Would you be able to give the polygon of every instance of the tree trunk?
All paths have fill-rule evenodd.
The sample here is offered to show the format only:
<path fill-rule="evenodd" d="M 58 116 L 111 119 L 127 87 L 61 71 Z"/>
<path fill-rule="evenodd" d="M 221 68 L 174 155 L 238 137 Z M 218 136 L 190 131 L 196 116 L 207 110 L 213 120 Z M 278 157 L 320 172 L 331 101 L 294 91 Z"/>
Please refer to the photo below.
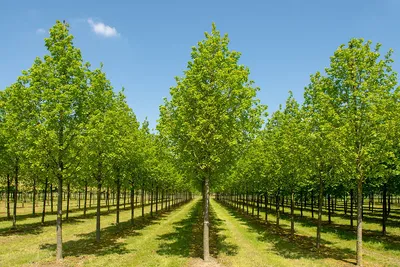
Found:
<path fill-rule="evenodd" d="M 150 203 L 150 216 L 153 217 L 153 196 L 154 198 L 153 184 L 151 187 Z"/>
<path fill-rule="evenodd" d="M 332 209 L 331 204 L 331 196 L 332 195 L 328 194 L 328 223 L 331 224 L 331 207 Z"/>
<path fill-rule="evenodd" d="M 15 188 L 14 195 L 13 212 L 13 227 L 16 227 L 16 220 L 17 212 L 16 214 L 17 209 L 18 193 L 18 178 L 19 170 L 18 159 L 17 159 L 15 167 Z"/>
<path fill-rule="evenodd" d="M 44 224 L 45 216 L 46 200 L 47 194 L 48 178 L 46 177 L 44 190 L 43 199 L 43 209 L 42 214 L 41 223 Z"/>
<path fill-rule="evenodd" d="M 51 209 L 51 213 L 55 212 L 54 211 L 53 204 L 54 197 L 53 199 L 53 191 L 52 182 L 50 185 L 50 198 L 51 202 L 50 203 Z"/>
<path fill-rule="evenodd" d="M 144 193 L 144 182 L 142 184 L 141 197 L 141 201 L 142 215 L 143 220 L 144 218 L 144 204 L 145 206 L 144 200 L 145 202 Z"/>
<path fill-rule="evenodd" d="M 125 211 L 126 208 L 126 187 L 124 190 L 123 205 Z"/>
<path fill-rule="evenodd" d="M 279 227 L 280 212 L 279 201 L 279 192 L 277 192 L 276 199 L 276 223 Z"/>
<path fill-rule="evenodd" d="M 209 251 L 209 177 L 205 177 L 204 181 L 203 190 L 203 196 L 204 214 L 203 218 L 204 216 L 203 228 L 204 226 L 203 233 L 203 253 L 204 253 L 203 257 L 204 261 L 209 261 L 210 254 Z"/>
<path fill-rule="evenodd" d="M 314 191 L 312 191 L 311 194 L 311 208 L 312 218 L 314 218 Z"/>
<path fill-rule="evenodd" d="M 110 199 L 109 185 L 107 188 L 107 211 L 110 212 L 110 200 L 109 197 Z"/>
<path fill-rule="evenodd" d="M 362 189 L 363 181 L 362 177 L 358 177 L 357 197 L 357 246 L 357 266 L 362 266 L 362 255 L 363 251 L 362 250 L 362 206 L 363 198 Z"/>
<path fill-rule="evenodd" d="M 292 190 L 291 197 L 291 237 L 293 240 L 294 236 L 294 193 Z"/>
<path fill-rule="evenodd" d="M 323 192 L 323 184 L 322 177 L 320 177 L 319 189 L 318 202 L 318 214 L 317 233 L 317 237 L 316 246 L 319 251 L 321 240 L 321 235 L 322 217 L 322 210 Z"/>
<path fill-rule="evenodd" d="M 159 197 L 158 185 L 156 188 L 156 200 L 155 198 L 156 206 L 156 213 L 158 213 L 158 195 Z"/>
<path fill-rule="evenodd" d="M 354 199 L 354 191 L 352 188 L 350 191 L 350 222 L 352 229 L 354 225 L 353 222 L 353 215 Z"/>
<path fill-rule="evenodd" d="M 58 175 L 58 182 L 57 211 L 57 221 L 56 225 L 57 237 L 57 248 L 56 257 L 58 261 L 62 259 L 63 258 L 62 253 L 62 199 L 63 201 L 62 196 L 63 191 L 62 190 L 63 183 L 63 179 L 61 171 L 63 170 L 63 164 L 61 161 L 60 166 L 61 164 L 61 170 L 59 174 Z"/>
<path fill-rule="evenodd" d="M 386 208 L 387 208 L 386 198 L 387 192 L 387 183 L 384 183 L 383 188 L 383 202 L 382 219 L 382 234 L 385 235 L 386 235 L 386 226 L 387 212 Z"/>
<path fill-rule="evenodd" d="M 134 224 L 134 183 L 132 183 L 130 195 L 131 201 L 131 224 Z"/>
<path fill-rule="evenodd" d="M 7 175 L 7 219 L 10 219 L 11 218 L 10 209 L 10 183 L 11 183 L 10 179 L 10 175 L 8 173 Z"/>
<path fill-rule="evenodd" d="M 32 214 L 35 215 L 35 209 L 36 205 L 35 207 L 36 197 L 36 180 L 34 177 L 33 182 L 33 189 L 32 204 Z"/>
<path fill-rule="evenodd" d="M 101 220 L 100 222 L 101 208 L 101 185 L 102 187 L 101 181 L 101 177 L 102 176 L 98 175 L 97 182 L 97 201 L 96 224 L 96 241 L 99 242 L 100 242 L 100 226 Z"/>
<path fill-rule="evenodd" d="M 265 220 L 266 224 L 268 220 L 268 210 L 267 212 L 268 208 L 268 193 L 266 192 L 264 196 L 265 200 Z"/>
<path fill-rule="evenodd" d="M 88 185 L 86 181 L 85 185 L 84 200 L 84 216 L 86 216 L 87 208 L 87 201 Z"/>
<path fill-rule="evenodd" d="M 66 219 L 67 221 L 69 217 L 69 213 L 70 199 L 70 183 L 68 183 L 67 186 L 67 200 L 66 215 Z"/>
<path fill-rule="evenodd" d="M 117 176 L 118 174 L 117 183 L 117 191 L 116 208 L 116 224 L 119 224 L 120 220 L 120 208 L 119 210 L 120 206 L 120 178 L 118 173 Z"/>

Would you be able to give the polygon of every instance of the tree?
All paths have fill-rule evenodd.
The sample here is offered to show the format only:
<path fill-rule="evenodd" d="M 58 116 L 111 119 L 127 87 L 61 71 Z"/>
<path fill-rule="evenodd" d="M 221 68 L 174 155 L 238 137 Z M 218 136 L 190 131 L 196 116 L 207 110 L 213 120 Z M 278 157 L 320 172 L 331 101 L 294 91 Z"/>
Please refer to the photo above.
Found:
<path fill-rule="evenodd" d="M 161 134 L 169 139 L 174 151 L 189 172 L 202 186 L 204 213 L 203 245 L 205 262 L 209 259 L 209 201 L 210 187 L 214 186 L 223 175 L 232 165 L 241 145 L 247 140 L 251 138 L 254 133 L 262 124 L 261 116 L 265 108 L 255 97 L 258 90 L 249 79 L 249 68 L 238 64 L 240 53 L 228 49 L 229 40 L 227 35 L 222 37 L 213 23 L 211 33 L 205 33 L 205 40 L 199 42 L 197 47 L 193 47 L 191 55 L 192 60 L 189 62 L 183 78 L 176 78 L 177 85 L 170 90 L 171 100 L 165 99 L 164 105 L 160 107 L 160 118 L 158 128 Z"/>
<path fill-rule="evenodd" d="M 46 151 L 49 170 L 57 179 L 58 183 L 57 188 L 58 192 L 57 209 L 57 260 L 62 259 L 62 191 L 64 179 L 76 171 L 79 161 L 79 150 L 76 146 L 78 142 L 75 142 L 77 138 L 82 132 L 84 122 L 87 118 L 86 113 L 88 92 L 87 88 L 86 66 L 83 65 L 81 54 L 79 49 L 75 48 L 72 41 L 73 37 L 69 32 L 69 25 L 58 21 L 50 30 L 50 37 L 45 39 L 45 44 L 51 55 L 44 56 L 44 60 L 36 64 L 30 71 L 30 87 L 34 92 L 35 100 L 38 105 L 37 109 L 39 114 L 37 125 L 32 126 L 39 133 L 36 142 L 38 148 Z"/>
<path fill-rule="evenodd" d="M 341 141 L 344 145 L 344 152 L 346 156 L 345 167 L 350 176 L 354 178 L 357 185 L 357 265 L 362 266 L 362 219 L 363 185 L 368 177 L 376 173 L 380 163 L 393 156 L 389 148 L 390 142 L 386 126 L 391 117 L 389 116 L 392 96 L 397 82 L 397 75 L 392 70 L 391 49 L 382 59 L 379 51 L 381 45 L 377 44 L 375 48 L 371 48 L 371 42 L 360 39 L 351 39 L 347 46 L 341 45 L 331 58 L 331 64 L 326 70 L 327 76 L 320 81 L 323 87 L 324 93 L 330 103 L 330 108 L 327 114 L 328 120 L 334 120 L 338 122 L 337 127 L 341 133 Z"/>

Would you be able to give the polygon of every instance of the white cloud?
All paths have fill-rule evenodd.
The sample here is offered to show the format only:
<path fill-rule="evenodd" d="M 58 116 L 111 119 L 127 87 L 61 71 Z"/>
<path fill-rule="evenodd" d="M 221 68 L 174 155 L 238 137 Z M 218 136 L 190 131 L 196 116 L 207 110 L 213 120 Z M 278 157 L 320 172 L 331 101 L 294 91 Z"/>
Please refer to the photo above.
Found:
<path fill-rule="evenodd" d="M 36 31 L 37 34 L 45 34 L 46 32 L 46 30 L 42 28 L 38 28 Z"/>
<path fill-rule="evenodd" d="M 103 24 L 105 23 L 99 22 L 94 22 L 90 17 L 87 21 L 91 27 L 94 32 L 98 35 L 100 35 L 106 37 L 116 37 L 121 35 L 117 32 L 116 28 Z"/>

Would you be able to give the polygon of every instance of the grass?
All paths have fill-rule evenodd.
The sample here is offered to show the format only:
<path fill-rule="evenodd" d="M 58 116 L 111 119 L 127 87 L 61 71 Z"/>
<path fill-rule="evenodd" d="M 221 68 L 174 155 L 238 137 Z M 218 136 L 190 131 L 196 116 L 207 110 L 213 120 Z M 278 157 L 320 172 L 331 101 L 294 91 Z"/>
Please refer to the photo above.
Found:
<path fill-rule="evenodd" d="M 18 209 L 17 229 L 13 229 L 10 221 L 0 218 L 0 266 L 219 266 L 352 266 L 355 262 L 355 229 L 349 228 L 349 217 L 339 212 L 333 213 L 331 226 L 324 222 L 322 234 L 322 247 L 320 252 L 315 251 L 316 220 L 311 218 L 310 211 L 304 210 L 302 219 L 296 209 L 295 238 L 290 238 L 290 219 L 286 214 L 281 216 L 280 225 L 276 226 L 274 212 L 268 213 L 268 223 L 240 212 L 221 202 L 211 200 L 210 221 L 210 251 L 213 261 L 206 265 L 200 260 L 203 252 L 202 247 L 202 206 L 199 198 L 167 212 L 160 213 L 152 218 L 149 214 L 150 206 L 145 207 L 146 217 L 141 219 L 141 207 L 135 208 L 135 224 L 131 225 L 129 204 L 126 210 L 121 210 L 120 224 L 115 225 L 115 206 L 109 214 L 106 207 L 102 207 L 101 230 L 101 243 L 95 243 L 95 206 L 89 209 L 87 215 L 83 217 L 83 211 L 76 208 L 76 202 L 71 203 L 72 210 L 69 220 L 63 222 L 64 259 L 62 263 L 55 263 L 55 214 L 46 214 L 46 223 L 41 225 L 41 215 L 31 216 L 31 209 L 28 205 Z M 388 236 L 381 237 L 380 212 L 373 214 L 365 210 L 364 237 L 364 252 L 365 266 L 400 266 L 400 213 L 397 207 L 392 207 L 391 217 L 388 222 Z M 261 211 L 260 218 L 264 218 L 265 214 Z M 326 213 L 322 219 L 327 220 Z"/>
<path fill-rule="evenodd" d="M 303 211 L 303 218 L 300 217 L 300 212 L 296 210 L 295 226 L 296 234 L 294 239 L 290 239 L 290 218 L 287 214 L 281 215 L 280 226 L 275 225 L 276 218 L 274 212 L 268 212 L 268 223 L 238 211 L 232 207 L 213 201 L 213 205 L 220 219 L 224 220 L 230 231 L 225 232 L 229 240 L 236 239 L 235 243 L 242 243 L 241 250 L 236 257 L 224 257 L 220 259 L 230 266 L 248 266 L 251 262 L 244 262 L 244 255 L 250 253 L 253 262 L 257 262 L 257 266 L 350 266 L 355 264 L 356 229 L 349 226 L 349 218 L 339 211 L 332 215 L 332 225 L 324 222 L 322 230 L 322 247 L 320 253 L 315 250 L 316 219 L 311 219 L 311 211 Z M 393 209 L 391 219 L 388 223 L 388 234 L 385 238 L 381 234 L 380 213 L 372 214 L 365 209 L 363 228 L 364 266 L 400 266 L 400 220 L 393 219 L 399 211 Z M 265 213 L 260 211 L 260 218 L 265 218 Z M 327 220 L 327 216 L 323 216 L 323 220 Z M 287 208 L 285 212 L 291 212 Z"/>

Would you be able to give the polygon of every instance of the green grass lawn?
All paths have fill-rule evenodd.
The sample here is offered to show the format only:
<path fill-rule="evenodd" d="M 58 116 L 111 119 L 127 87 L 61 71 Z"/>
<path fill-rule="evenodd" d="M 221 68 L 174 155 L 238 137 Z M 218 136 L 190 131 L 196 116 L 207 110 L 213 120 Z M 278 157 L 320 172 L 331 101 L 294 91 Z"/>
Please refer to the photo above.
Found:
<path fill-rule="evenodd" d="M 290 239 L 290 217 L 286 214 L 281 216 L 280 227 L 275 226 L 276 218 L 274 212 L 269 212 L 267 225 L 263 219 L 266 213 L 260 212 L 260 220 L 240 212 L 235 209 L 213 200 L 212 204 L 219 218 L 224 221 L 225 228 L 223 232 L 231 243 L 241 244 L 237 255 L 220 257 L 220 261 L 229 266 L 248 266 L 253 263 L 257 266 L 343 266 L 355 264 L 356 235 L 355 228 L 349 227 L 349 218 L 342 213 L 336 212 L 332 217 L 332 225 L 326 224 L 327 216 L 323 216 L 322 242 L 323 246 L 320 252 L 315 250 L 316 219 L 312 219 L 310 211 L 303 211 L 304 218 L 300 218 L 300 213 L 297 209 L 295 226 L 296 234 L 294 239 Z M 392 214 L 388 222 L 388 234 L 385 238 L 381 235 L 380 212 L 373 214 L 365 210 L 363 228 L 364 266 L 400 266 L 400 228 L 399 210 L 392 210 Z M 286 207 L 286 213 L 291 211 Z M 246 259 L 245 255 L 252 255 Z"/>
<path fill-rule="evenodd" d="M 279 228 L 275 224 L 275 217 L 273 213 L 269 213 L 268 223 L 244 214 L 215 200 L 211 200 L 210 223 L 210 250 L 213 260 L 207 264 L 202 263 L 202 200 L 198 198 L 168 212 L 164 212 L 153 218 L 149 217 L 150 206 L 145 207 L 146 216 L 142 220 L 139 206 L 135 211 L 135 224 L 131 226 L 129 204 L 126 210 L 121 211 L 121 224 L 115 225 L 115 206 L 109 214 L 103 207 L 101 243 L 95 243 L 95 208 L 90 209 L 85 218 L 82 211 L 75 209 L 76 203 L 70 203 L 74 209 L 69 220 L 64 222 L 63 227 L 64 259 L 62 263 L 55 263 L 55 214 L 46 215 L 46 224 L 40 225 L 41 216 L 30 216 L 31 207 L 19 208 L 18 228 L 11 229 L 11 222 L 0 218 L 0 266 L 211 266 L 350 266 L 355 264 L 355 230 L 350 228 L 348 218 L 339 212 L 332 217 L 332 226 L 324 223 L 322 235 L 323 246 L 319 254 L 315 249 L 316 221 L 311 219 L 311 212 L 305 211 L 302 219 L 296 210 L 295 239 L 290 238 L 290 222 L 288 216 L 283 214 Z M 388 236 L 384 238 L 379 233 L 380 229 L 379 212 L 375 215 L 366 212 L 364 228 L 364 252 L 365 266 L 400 266 L 400 243 L 399 221 L 396 214 L 397 210 L 393 210 L 392 217 L 388 223 Z M 265 218 L 262 211 L 260 217 Z"/>

